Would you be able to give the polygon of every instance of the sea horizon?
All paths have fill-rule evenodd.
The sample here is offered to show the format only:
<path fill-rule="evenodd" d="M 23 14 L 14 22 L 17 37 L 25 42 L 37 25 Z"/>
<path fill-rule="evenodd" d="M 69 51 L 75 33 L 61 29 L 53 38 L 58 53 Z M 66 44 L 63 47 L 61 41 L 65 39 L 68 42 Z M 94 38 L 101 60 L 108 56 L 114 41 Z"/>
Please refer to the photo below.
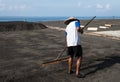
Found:
<path fill-rule="evenodd" d="M 0 16 L 0 22 L 4 22 L 17 21 L 21 21 L 32 22 L 36 22 L 49 21 L 63 21 L 67 19 L 68 17 L 69 16 L 62 17 L 56 16 L 52 17 L 54 16 L 41 16 L 43 17 L 37 16 Z M 96 19 L 120 19 L 120 16 L 96 16 L 95 20 Z M 80 20 L 88 20 L 92 18 L 94 16 L 76 16 L 76 18 L 78 18 Z"/>

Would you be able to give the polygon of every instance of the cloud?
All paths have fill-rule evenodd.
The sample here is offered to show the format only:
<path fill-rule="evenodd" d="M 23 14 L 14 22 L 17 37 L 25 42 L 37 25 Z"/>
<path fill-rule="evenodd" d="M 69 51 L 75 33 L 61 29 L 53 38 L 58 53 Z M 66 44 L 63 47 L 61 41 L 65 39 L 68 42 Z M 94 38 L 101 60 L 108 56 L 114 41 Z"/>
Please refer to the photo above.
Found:
<path fill-rule="evenodd" d="M 111 4 L 108 3 L 104 4 L 96 4 L 96 10 L 95 8 L 96 12 L 97 13 L 101 15 L 106 15 L 111 13 L 109 13 L 111 10 Z"/>
<path fill-rule="evenodd" d="M 25 10 L 29 8 L 27 5 L 23 4 L 24 5 L 18 5 L 8 6 L 8 9 L 11 10 Z"/>
<path fill-rule="evenodd" d="M 11 11 L 15 10 L 18 11 L 23 10 L 27 10 L 31 8 L 25 4 L 21 5 L 9 5 L 2 3 L 0 3 L 0 11 Z"/>
<path fill-rule="evenodd" d="M 103 9 L 104 8 L 103 5 L 99 4 L 98 4 L 95 6 L 99 9 Z"/>
<path fill-rule="evenodd" d="M 96 4 L 96 8 L 99 9 L 110 10 L 111 9 L 111 5 L 108 3 L 104 5 L 102 4 Z"/>
<path fill-rule="evenodd" d="M 105 6 L 107 10 L 110 10 L 111 9 L 111 5 L 110 4 L 106 4 L 106 6 Z"/>
<path fill-rule="evenodd" d="M 88 5 L 84 7 L 87 8 L 90 9 L 88 8 L 93 8 L 94 5 Z"/>
<path fill-rule="evenodd" d="M 81 6 L 81 2 L 79 2 L 77 4 L 79 8 Z"/>
<path fill-rule="evenodd" d="M 20 4 L 21 3 L 17 4 L 13 3 L 14 4 L 4 1 L 5 0 L 0 0 L 0 11 L 14 11 L 12 10 L 18 11 L 29 10 L 31 7 L 30 6 L 25 4 L 26 3 Z M 12 2 L 11 0 L 10 2 Z"/>

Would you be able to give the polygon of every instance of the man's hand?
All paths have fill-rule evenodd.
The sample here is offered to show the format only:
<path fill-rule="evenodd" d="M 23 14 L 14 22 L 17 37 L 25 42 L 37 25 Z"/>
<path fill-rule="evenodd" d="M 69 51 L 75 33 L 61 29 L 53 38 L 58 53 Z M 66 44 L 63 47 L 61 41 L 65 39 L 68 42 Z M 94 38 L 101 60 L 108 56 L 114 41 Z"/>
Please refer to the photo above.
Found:
<path fill-rule="evenodd" d="M 84 33 L 84 30 L 82 29 L 81 28 L 79 32 L 82 34 Z"/>
<path fill-rule="evenodd" d="M 79 31 L 82 35 L 84 32 L 84 31 L 80 26 L 77 30 L 78 30 L 78 33 Z"/>

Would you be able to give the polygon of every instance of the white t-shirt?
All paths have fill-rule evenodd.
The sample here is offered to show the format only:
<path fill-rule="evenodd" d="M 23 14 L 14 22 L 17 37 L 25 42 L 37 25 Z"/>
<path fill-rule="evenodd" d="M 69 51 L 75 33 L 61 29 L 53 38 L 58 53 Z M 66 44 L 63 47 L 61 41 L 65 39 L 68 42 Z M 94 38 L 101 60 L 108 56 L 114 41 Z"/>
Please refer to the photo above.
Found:
<path fill-rule="evenodd" d="M 68 47 L 73 46 L 81 45 L 80 40 L 80 36 L 77 30 L 77 27 L 81 26 L 79 25 L 81 24 L 77 21 L 74 21 L 70 22 L 67 26 L 65 32 L 66 30 L 66 35 L 67 45 Z M 78 23 L 79 23 L 79 24 L 78 25 Z M 76 24 L 77 24 L 77 25 L 76 26 Z"/>

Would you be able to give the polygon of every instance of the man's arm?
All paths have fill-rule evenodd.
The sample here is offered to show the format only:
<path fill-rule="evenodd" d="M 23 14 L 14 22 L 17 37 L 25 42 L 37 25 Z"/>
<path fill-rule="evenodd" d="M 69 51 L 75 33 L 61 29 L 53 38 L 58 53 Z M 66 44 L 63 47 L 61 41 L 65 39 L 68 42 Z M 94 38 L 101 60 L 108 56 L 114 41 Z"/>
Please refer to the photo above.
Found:
<path fill-rule="evenodd" d="M 75 23 L 77 31 L 81 33 L 82 34 L 83 34 L 83 30 L 80 26 L 80 21 L 78 21 Z"/>
<path fill-rule="evenodd" d="M 82 35 L 84 31 L 82 31 L 84 30 L 80 28 L 82 27 L 77 27 L 77 31 L 81 33 Z"/>

